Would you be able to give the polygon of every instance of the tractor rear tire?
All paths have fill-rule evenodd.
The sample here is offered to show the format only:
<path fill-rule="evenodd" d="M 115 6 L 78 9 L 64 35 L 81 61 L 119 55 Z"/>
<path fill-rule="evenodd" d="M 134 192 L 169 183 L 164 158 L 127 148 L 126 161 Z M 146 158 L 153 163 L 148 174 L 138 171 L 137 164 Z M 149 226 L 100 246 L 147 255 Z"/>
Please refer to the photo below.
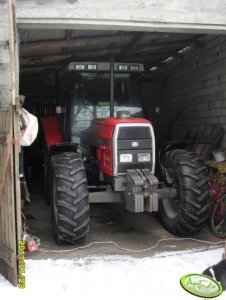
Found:
<path fill-rule="evenodd" d="M 162 164 L 167 171 L 172 181 L 171 186 L 177 188 L 177 199 L 164 199 L 160 200 L 160 214 L 164 227 L 175 235 L 189 235 L 198 231 L 199 231 L 206 222 L 209 217 L 209 203 L 210 197 L 208 187 L 208 179 L 206 175 L 206 169 L 201 160 L 196 153 L 188 152 L 185 150 L 173 150 L 166 153 L 163 159 Z"/>
<path fill-rule="evenodd" d="M 89 211 L 88 190 L 87 186 L 86 173 L 81 156 L 76 153 L 64 153 L 62 154 L 54 155 L 51 159 L 50 168 L 51 172 L 50 185 L 52 220 L 53 232 L 57 244 L 70 243 L 74 244 L 83 242 L 89 230 Z"/>

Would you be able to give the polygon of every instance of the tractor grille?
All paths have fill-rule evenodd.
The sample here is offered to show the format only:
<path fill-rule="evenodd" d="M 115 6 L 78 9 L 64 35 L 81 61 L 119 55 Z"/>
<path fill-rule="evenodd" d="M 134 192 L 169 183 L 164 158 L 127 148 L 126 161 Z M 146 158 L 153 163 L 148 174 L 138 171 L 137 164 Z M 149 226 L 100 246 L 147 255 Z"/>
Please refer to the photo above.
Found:
<path fill-rule="evenodd" d="M 149 127 L 133 126 L 135 127 L 123 127 L 119 128 L 117 140 L 117 173 L 119 174 L 126 173 L 126 169 L 151 169 L 152 161 L 147 162 L 139 162 L 138 158 L 138 154 L 143 153 L 149 153 L 152 160 L 152 140 L 151 133 Z M 132 162 L 120 162 L 120 154 L 132 154 Z"/>
<path fill-rule="evenodd" d="M 136 139 L 151 139 L 151 135 L 150 131 L 148 127 L 139 127 L 133 126 L 135 127 L 121 127 L 119 130 L 118 136 L 118 140 L 123 140 L 127 139 L 131 140 Z"/>

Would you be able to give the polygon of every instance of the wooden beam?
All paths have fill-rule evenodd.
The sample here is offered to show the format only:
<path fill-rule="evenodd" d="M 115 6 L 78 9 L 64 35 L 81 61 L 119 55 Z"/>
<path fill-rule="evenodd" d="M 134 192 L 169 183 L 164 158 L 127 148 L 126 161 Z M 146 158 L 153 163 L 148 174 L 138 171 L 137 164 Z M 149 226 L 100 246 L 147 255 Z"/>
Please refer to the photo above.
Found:
<path fill-rule="evenodd" d="M 155 32 L 151 33 L 146 33 L 143 38 L 142 42 L 145 43 L 156 43 L 154 42 L 161 40 L 159 39 L 163 40 L 167 38 L 173 34 L 169 33 L 166 33 Z"/>
<path fill-rule="evenodd" d="M 115 49 L 111 49 L 107 48 L 101 50 L 77 52 L 72 54 L 58 55 L 43 56 L 23 58 L 21 60 L 21 65 L 20 74 L 31 74 L 32 72 L 39 73 L 43 72 L 45 68 L 58 69 L 65 65 L 69 61 L 75 60 L 79 61 L 92 59 L 96 60 L 101 57 L 107 58 L 112 55 L 116 56 L 123 51 L 119 48 Z M 163 60 L 171 56 L 178 56 L 178 50 L 179 50 L 187 46 L 199 46 L 200 36 L 199 36 L 186 41 L 178 41 L 162 43 L 156 43 L 157 39 L 155 39 L 155 43 L 151 45 L 141 46 L 136 47 L 131 49 L 131 51 L 127 52 L 127 56 L 125 57 L 125 61 L 134 62 L 139 62 L 147 64 L 152 66 L 160 64 Z M 203 35 L 200 37 L 203 38 Z"/>
<path fill-rule="evenodd" d="M 33 59 L 32 58 L 28 58 L 23 60 L 21 60 L 21 67 L 20 69 L 21 79 L 23 79 L 23 75 L 31 76 L 28 74 L 38 74 L 42 73 L 45 69 L 51 69 L 58 70 L 62 68 L 64 66 L 68 59 L 68 61 L 75 60 L 81 61 L 82 57 L 81 56 L 75 57 L 73 59 L 73 55 L 64 56 L 64 61 L 63 59 L 62 61 L 61 56 L 50 56 L 51 64 L 50 64 L 48 56 L 44 56 L 42 62 L 42 63 L 29 62 Z M 159 63 L 159 61 L 163 60 L 171 56 L 173 52 L 167 52 L 151 54 L 142 55 L 130 57 L 124 60 L 128 62 L 150 63 Z M 111 56 L 110 55 L 109 51 L 107 56 Z M 93 52 L 92 55 L 96 55 Z M 66 60 L 65 57 L 67 57 L 67 59 Z"/>
<path fill-rule="evenodd" d="M 159 62 L 159 60 L 163 60 L 168 58 L 169 57 L 174 54 L 174 52 L 170 52 L 166 51 L 168 52 L 157 53 L 153 53 L 144 55 L 136 55 L 132 57 L 128 57 L 126 60 L 126 61 L 131 62 L 137 62 L 143 63 L 152 61 Z"/>
<path fill-rule="evenodd" d="M 118 55 L 121 51 L 120 47 L 115 49 L 106 49 L 95 51 L 91 51 L 81 52 L 73 54 L 67 54 L 40 56 L 34 57 L 22 58 L 20 59 L 20 63 L 21 67 L 29 67 L 45 65 L 49 65 L 54 63 L 67 61 L 76 60 L 86 59 L 104 56 Z M 146 60 L 147 62 L 149 56 L 150 58 L 157 57 L 161 57 L 166 58 L 175 53 L 175 52 L 171 51 L 171 53 L 168 48 L 167 51 L 158 53 L 160 52 L 149 53 L 145 55 L 142 54 L 144 53 L 139 53 L 139 57 L 135 51 L 133 51 L 133 56 L 123 58 L 125 59 L 123 60 L 130 61 L 142 61 L 144 57 L 145 62 Z"/>
<path fill-rule="evenodd" d="M 193 47 L 202 46 L 203 44 L 203 38 L 206 36 L 202 34 L 203 35 L 194 36 L 194 37 L 187 40 L 177 40 L 165 42 L 151 43 L 148 45 L 146 45 L 140 46 L 133 50 L 139 53 L 154 51 L 157 51 L 167 49 L 171 49 L 173 50 L 178 49 L 178 51 L 188 46 Z"/>
<path fill-rule="evenodd" d="M 169 65 L 168 64 L 168 63 L 163 62 L 163 60 L 169 58 L 169 57 L 173 57 L 176 59 L 182 56 L 184 56 L 177 52 L 180 50 L 180 49 L 176 48 L 177 49 L 171 50 L 169 55 L 161 59 L 150 64 L 148 63 L 146 66 L 147 69 L 149 69 L 152 67 L 157 66 L 160 68 L 164 68 Z M 204 39 L 206 35 L 203 35 L 203 34 L 194 37 L 188 41 L 187 42 L 188 44 L 186 45 L 193 48 L 202 47 L 203 47 Z M 185 44 L 184 47 L 186 47 Z M 176 45 L 176 42 L 175 43 Z M 182 50 L 182 47 L 181 49 Z"/>
<path fill-rule="evenodd" d="M 2 153 L 2 157 L 4 157 L 4 160 L 1 167 L 0 172 L 0 207 L 3 200 L 4 194 L 4 190 L 7 178 L 6 174 L 10 164 L 11 153 L 10 148 L 12 142 L 9 134 L 8 133 L 6 134 L 1 135 L 2 137 L 2 142 L 4 149 Z"/>
<path fill-rule="evenodd" d="M 153 44 L 145 46 L 140 46 L 137 48 L 133 50 L 137 52 L 138 53 L 143 53 L 153 51 L 157 51 L 162 50 L 160 51 L 167 49 L 167 50 L 171 49 L 173 50 L 177 49 L 180 50 L 188 46 L 189 46 L 193 47 L 195 44 L 195 42 L 188 41 L 184 41 L 182 42 L 171 42 L 163 43 Z"/>
<path fill-rule="evenodd" d="M 140 59 L 145 58 L 143 59 L 150 57 L 152 57 L 165 56 L 166 58 L 174 54 L 175 54 L 175 50 L 165 49 L 167 50 L 158 51 L 139 53 L 133 53 L 133 56 L 131 53 L 131 56 L 126 59 L 128 60 L 133 59 L 135 57 L 139 57 Z"/>
<path fill-rule="evenodd" d="M 139 48 L 141 51 L 144 47 L 144 53 L 146 52 L 150 52 L 150 50 L 145 50 L 146 45 L 135 46 L 137 45 L 141 42 L 145 43 L 149 42 L 151 46 L 152 45 L 157 45 L 158 41 L 165 38 L 168 38 L 170 34 L 160 33 L 140 33 L 136 34 L 129 44 L 124 47 L 123 48 L 120 54 L 119 59 L 123 60 L 126 59 L 127 56 L 133 55 L 139 51 Z M 164 42 L 160 43 L 163 44 Z"/>
<path fill-rule="evenodd" d="M 71 40 L 46 41 L 40 42 L 35 42 L 29 43 L 25 45 L 21 45 L 20 53 L 23 54 L 28 54 L 42 50 L 56 49 L 63 48 L 76 48 L 81 49 L 79 48 L 85 47 L 96 46 L 100 44 L 118 43 L 122 44 L 127 43 L 132 39 L 132 35 L 127 34 L 127 35 L 104 36 L 80 38 Z"/>
<path fill-rule="evenodd" d="M 120 60 L 123 61 L 128 55 L 137 44 L 142 40 L 143 40 L 143 39 L 145 35 L 145 33 L 136 33 L 133 37 L 131 41 L 124 47 L 122 49 L 118 57 L 119 62 Z"/>
<path fill-rule="evenodd" d="M 38 56 L 39 57 L 22 58 L 20 59 L 20 63 L 21 67 L 25 67 L 46 65 L 59 62 L 63 62 L 74 61 L 83 59 L 86 60 L 92 58 L 106 56 L 117 55 L 120 51 L 119 47 L 114 49 L 107 49 L 96 51 L 82 52 L 74 54 L 58 55 Z"/>
<path fill-rule="evenodd" d="M 65 30 L 65 41 L 70 41 L 72 37 L 72 30 Z M 62 48 L 61 53 L 64 54 L 70 53 L 70 47 L 64 47 L 66 48 Z"/>

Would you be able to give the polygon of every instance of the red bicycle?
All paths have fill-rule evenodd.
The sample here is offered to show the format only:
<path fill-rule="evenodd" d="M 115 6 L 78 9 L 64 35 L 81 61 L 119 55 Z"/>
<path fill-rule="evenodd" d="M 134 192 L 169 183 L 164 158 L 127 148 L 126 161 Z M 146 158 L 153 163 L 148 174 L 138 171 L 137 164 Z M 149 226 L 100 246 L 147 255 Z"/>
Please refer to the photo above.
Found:
<path fill-rule="evenodd" d="M 210 229 L 213 234 L 217 237 L 222 238 L 226 237 L 226 188 L 224 184 L 222 184 L 217 190 L 209 181 L 208 186 L 208 187 L 210 191 L 212 202 L 211 208 L 210 211 Z"/>

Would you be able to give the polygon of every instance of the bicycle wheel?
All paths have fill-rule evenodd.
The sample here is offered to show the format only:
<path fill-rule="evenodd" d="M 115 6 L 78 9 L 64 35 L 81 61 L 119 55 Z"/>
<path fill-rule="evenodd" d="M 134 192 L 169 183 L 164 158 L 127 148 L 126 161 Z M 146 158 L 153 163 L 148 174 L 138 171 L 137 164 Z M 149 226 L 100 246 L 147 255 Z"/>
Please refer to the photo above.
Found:
<path fill-rule="evenodd" d="M 213 234 L 217 237 L 221 238 L 226 237 L 226 200 L 224 197 L 223 201 L 220 201 L 220 199 L 217 200 L 213 207 L 210 218 L 210 229 Z"/>

